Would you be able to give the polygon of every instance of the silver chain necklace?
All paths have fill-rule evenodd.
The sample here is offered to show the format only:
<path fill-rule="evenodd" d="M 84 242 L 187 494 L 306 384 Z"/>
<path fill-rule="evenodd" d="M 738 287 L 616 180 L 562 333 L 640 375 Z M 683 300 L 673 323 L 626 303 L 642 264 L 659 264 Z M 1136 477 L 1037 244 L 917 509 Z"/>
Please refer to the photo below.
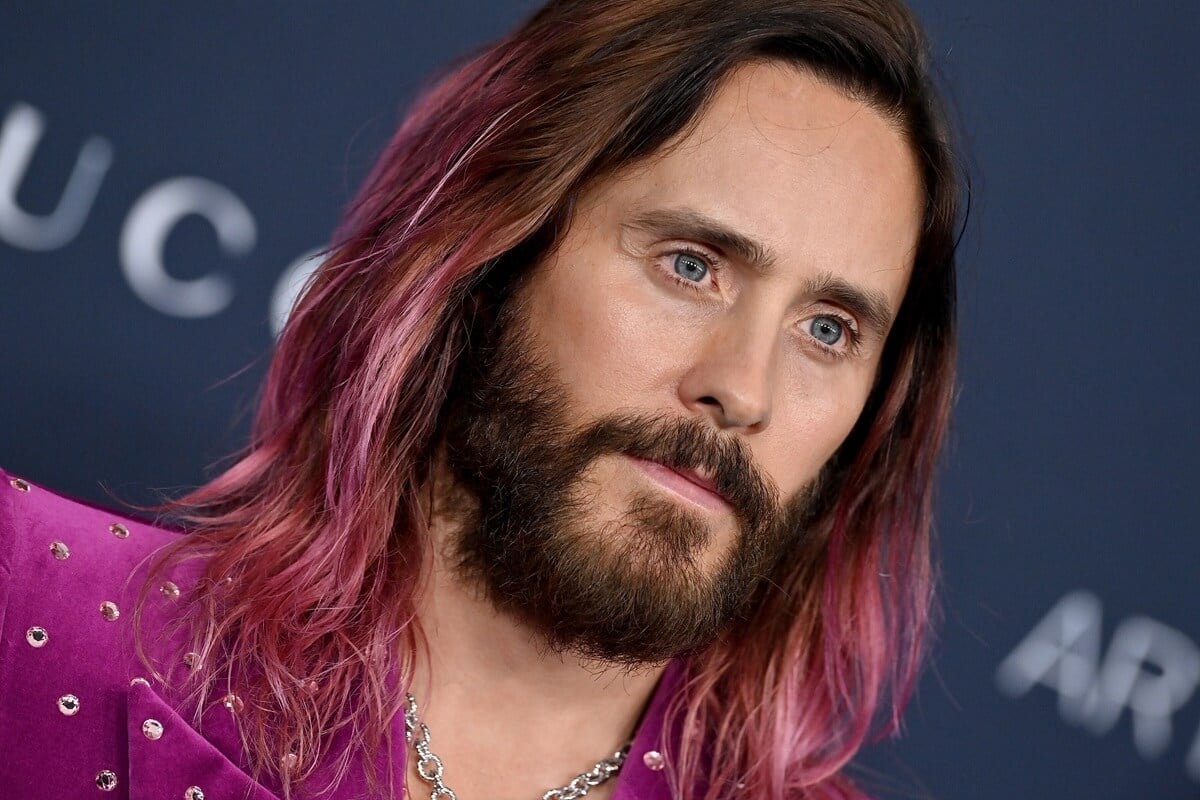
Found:
<path fill-rule="evenodd" d="M 419 718 L 417 703 L 412 694 L 407 694 L 407 705 L 404 716 L 406 741 L 415 747 L 418 758 L 416 765 L 418 775 L 432 787 L 430 800 L 457 800 L 457 795 L 443 781 L 444 763 L 430 748 L 430 730 Z M 626 744 L 621 750 L 598 762 L 589 770 L 578 775 L 562 787 L 549 790 L 542 795 L 541 800 L 576 800 L 588 794 L 591 789 L 605 782 L 619 772 L 627 756 L 630 745 Z"/>

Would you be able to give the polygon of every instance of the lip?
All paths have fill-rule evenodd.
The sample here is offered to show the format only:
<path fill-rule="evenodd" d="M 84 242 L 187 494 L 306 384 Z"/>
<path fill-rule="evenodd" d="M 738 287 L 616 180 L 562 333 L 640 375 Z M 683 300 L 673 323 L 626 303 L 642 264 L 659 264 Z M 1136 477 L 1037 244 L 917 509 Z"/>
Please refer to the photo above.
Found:
<path fill-rule="evenodd" d="M 716 491 L 714 482 L 693 472 L 676 470 L 656 462 L 632 456 L 626 457 L 644 474 L 654 482 L 710 512 L 728 513 L 732 511 L 732 507 L 727 500 Z"/>

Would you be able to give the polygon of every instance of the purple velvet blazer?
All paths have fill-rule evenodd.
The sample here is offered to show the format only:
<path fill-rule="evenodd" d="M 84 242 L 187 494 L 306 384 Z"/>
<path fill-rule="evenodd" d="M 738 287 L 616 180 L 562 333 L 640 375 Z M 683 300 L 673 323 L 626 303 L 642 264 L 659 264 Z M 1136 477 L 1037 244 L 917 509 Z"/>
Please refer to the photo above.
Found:
<path fill-rule="evenodd" d="M 0 798 L 7 800 L 69 800 L 75 798 L 153 800 L 276 800 L 280 787 L 257 782 L 248 775 L 237 729 L 237 701 L 214 703 L 193 727 L 193 714 L 170 689 L 151 678 L 136 656 L 132 643 L 132 617 L 146 557 L 180 535 L 72 501 L 0 470 Z M 678 663 L 666 672 L 644 716 L 615 789 L 614 800 L 668 800 L 671 796 L 660 759 L 666 706 L 681 682 Z M 143 624 L 143 638 L 161 672 L 185 666 L 162 663 L 175 650 L 164 625 L 181 596 L 193 586 L 187 573 L 179 570 L 151 596 Z M 353 771 L 323 798 L 368 798 L 366 775 Z M 404 786 L 405 762 L 403 719 L 393 720 L 395 786 Z M 414 798 L 428 796 L 426 787 L 414 787 Z M 325 785 L 319 773 L 312 787 Z"/>

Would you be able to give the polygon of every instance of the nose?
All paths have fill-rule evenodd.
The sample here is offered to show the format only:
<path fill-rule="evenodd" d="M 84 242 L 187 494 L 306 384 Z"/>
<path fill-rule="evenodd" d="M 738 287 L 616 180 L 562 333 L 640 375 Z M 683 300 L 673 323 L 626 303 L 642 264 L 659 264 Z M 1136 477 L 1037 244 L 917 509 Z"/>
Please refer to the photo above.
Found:
<path fill-rule="evenodd" d="M 729 316 L 711 329 L 679 385 L 680 399 L 689 409 L 707 416 L 720 428 L 754 432 L 762 430 L 769 424 L 778 363 L 779 327 L 760 315 L 743 313 Z"/>

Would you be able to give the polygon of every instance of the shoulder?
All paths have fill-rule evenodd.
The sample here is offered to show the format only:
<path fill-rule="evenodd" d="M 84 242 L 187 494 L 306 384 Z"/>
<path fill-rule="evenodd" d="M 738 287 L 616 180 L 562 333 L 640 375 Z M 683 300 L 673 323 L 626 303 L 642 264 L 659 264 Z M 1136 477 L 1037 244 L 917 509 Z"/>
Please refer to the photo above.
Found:
<path fill-rule="evenodd" d="M 141 616 L 133 614 L 155 554 L 183 536 L 120 513 L 74 501 L 0 469 L 0 754 L 0 796 L 7 800 L 89 797 L 136 800 L 164 797 L 237 797 L 246 800 L 279 800 L 275 791 L 253 780 L 242 761 L 236 709 L 218 699 L 202 714 L 170 683 L 146 671 L 134 647 L 135 630 L 156 667 L 167 674 L 182 669 L 180 630 L 172 624 L 188 613 L 187 599 L 199 579 L 203 562 L 197 558 L 174 568 L 149 592 Z"/>
<path fill-rule="evenodd" d="M 137 554 L 144 555 L 155 548 L 176 540 L 181 534 L 137 520 L 127 514 L 69 498 L 0 469 L 0 547 L 19 547 L 36 536 L 48 533 L 60 533 L 73 536 L 81 549 L 102 553 L 104 558 L 125 560 Z M 103 547 L 115 541 L 130 542 L 123 549 Z M 140 535 L 134 537 L 135 529 Z"/>
<path fill-rule="evenodd" d="M 78 641 L 80 636 L 90 639 L 120 629 L 114 625 L 131 606 L 123 609 L 118 600 L 130 601 L 131 578 L 139 566 L 161 548 L 179 539 L 180 534 L 139 521 L 120 513 L 74 501 L 0 469 L 0 623 L 6 633 L 16 630 L 24 623 Z M 31 647 L 42 649 L 50 646 L 48 638 Z M 44 623 L 57 620 L 56 631 Z M 96 625 L 97 620 L 111 625 Z M 27 629 L 20 629 L 23 639 Z"/>
<path fill-rule="evenodd" d="M 0 469 L 0 746 L 8 755 L 0 769 L 0 783 L 12 797 L 82 796 L 107 782 L 106 774 L 123 775 L 126 755 L 122 738 L 113 734 L 125 727 L 126 701 L 131 677 L 139 673 L 130 635 L 134 606 L 140 590 L 139 567 L 160 548 L 178 540 L 179 535 L 118 513 L 76 502 Z M 44 761 L 47 753 L 55 753 L 55 763 L 72 766 L 61 774 L 30 768 Z"/>

